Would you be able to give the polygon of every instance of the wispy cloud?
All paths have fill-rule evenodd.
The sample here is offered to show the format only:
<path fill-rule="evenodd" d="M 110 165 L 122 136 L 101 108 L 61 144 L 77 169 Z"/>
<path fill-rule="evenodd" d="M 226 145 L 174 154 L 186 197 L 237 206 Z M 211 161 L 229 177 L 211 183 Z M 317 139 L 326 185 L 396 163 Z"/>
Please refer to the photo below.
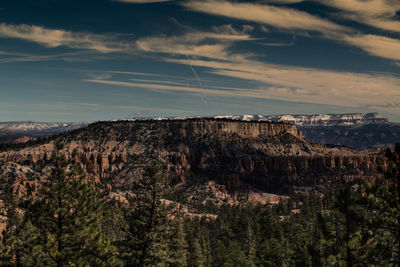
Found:
<path fill-rule="evenodd" d="M 234 42 L 255 40 L 250 35 L 243 32 L 236 31 L 229 25 L 222 28 L 214 28 L 215 32 L 190 32 L 183 35 L 177 36 L 147 37 L 136 40 L 136 48 L 144 52 L 163 53 L 187 56 L 198 56 L 217 59 L 226 59 L 228 55 L 228 49 Z"/>
<path fill-rule="evenodd" d="M 19 25 L 15 25 L 3 23 L 0 23 L 0 37 L 7 38 L 13 38 L 20 39 L 37 43 L 47 47 L 57 47 L 64 46 L 72 48 L 94 50 L 103 53 L 117 52 L 127 50 L 130 46 L 126 43 L 122 42 L 112 35 L 103 35 L 90 33 L 74 32 L 57 29 L 50 29 L 39 26 L 29 25 L 23 24 Z"/>
<path fill-rule="evenodd" d="M 383 36 L 368 34 L 363 34 L 351 28 L 342 26 L 325 19 L 309 14 L 305 12 L 285 7 L 256 3 L 246 3 L 232 2 L 224 0 L 207 0 L 203 1 L 191 0 L 181 4 L 195 11 L 238 19 L 262 24 L 261 27 L 265 25 L 271 26 L 281 30 L 299 30 L 320 32 L 324 38 L 343 43 L 360 48 L 370 54 L 376 56 L 397 61 L 400 56 L 399 46 L 400 40 Z M 389 25 L 400 32 L 400 22 L 388 19 L 396 15 L 396 10 L 400 9 L 400 2 L 396 2 L 391 0 L 368 0 L 364 1 L 356 0 L 331 0 L 323 1 L 320 2 L 347 11 L 339 15 L 352 15 L 371 23 L 377 21 L 382 24 Z M 278 46 L 283 43 L 273 43 L 263 42 L 267 45 Z M 221 56 L 226 49 L 219 46 Z M 275 1 L 262 1 L 265 3 L 271 3 Z M 286 43 L 282 45 L 291 45 Z M 268 32 L 267 28 L 264 32 Z"/>
<path fill-rule="evenodd" d="M 98 83 L 150 90 L 169 91 L 192 93 L 203 95 L 213 95 L 235 97 L 245 97 L 265 99 L 272 99 L 319 104 L 353 107 L 364 107 L 368 106 L 380 107 L 392 101 L 400 102 L 400 78 L 390 75 L 354 73 L 333 71 L 313 68 L 304 68 L 266 63 L 254 60 L 250 60 L 248 55 L 231 53 L 231 48 L 234 42 L 256 40 L 249 35 L 254 28 L 248 27 L 239 31 L 228 25 L 213 27 L 213 32 L 190 32 L 180 36 L 149 37 L 139 39 L 136 43 L 138 49 L 150 53 L 165 53 L 159 60 L 186 65 L 191 68 L 200 67 L 208 72 L 219 76 L 230 77 L 258 83 L 255 88 L 227 88 L 223 89 L 216 86 L 196 86 L 192 84 L 187 86 L 165 83 L 156 78 L 157 82 L 153 84 L 141 81 L 125 81 L 105 79 L 91 79 L 87 82 Z M 398 61 L 400 53 L 399 40 L 376 35 L 369 35 L 344 31 L 342 27 L 335 27 L 331 29 L 337 33 L 325 35 L 326 38 L 360 48 L 372 55 Z M 224 5 L 227 1 L 213 1 L 197 2 L 191 1 L 190 3 L 208 4 L 212 2 L 217 2 Z M 235 8 L 243 8 L 242 4 L 234 3 L 227 3 Z M 266 43 L 266 45 L 292 45 L 292 43 Z M 245 4 L 253 6 L 262 6 L 258 4 Z M 388 108 L 397 109 L 394 105 Z"/>
<path fill-rule="evenodd" d="M 132 72 L 128 71 L 104 71 L 107 73 L 118 74 L 122 74 L 130 76 L 134 76 L 136 78 L 131 78 L 129 77 L 130 80 L 144 80 L 144 78 L 146 82 L 154 82 L 169 83 L 177 85 L 182 85 L 194 82 L 195 81 L 191 78 L 187 77 L 170 75 L 151 73 Z M 218 80 L 212 80 L 202 79 L 202 82 L 213 83 L 218 83 Z"/>
<path fill-rule="evenodd" d="M 285 7 L 280 7 L 256 3 L 243 3 L 215 0 L 208 0 L 200 1 L 190 0 L 192 1 L 183 2 L 182 5 L 192 10 L 205 13 L 249 21 L 269 25 L 279 29 L 313 31 L 325 34 L 331 34 L 340 31 L 348 31 L 349 29 L 345 27 L 316 16 L 308 14 L 308 13 Z"/>
<path fill-rule="evenodd" d="M 210 32 L 196 31 L 192 29 L 181 35 L 143 37 L 131 42 L 124 41 L 116 34 L 96 34 L 44 28 L 39 26 L 21 25 L 13 25 L 0 23 L 0 37 L 21 39 L 38 43 L 47 47 L 66 46 L 72 48 L 90 50 L 103 53 L 120 52 L 131 54 L 138 53 L 163 54 L 157 56 L 157 60 L 186 65 L 190 68 L 198 84 L 192 82 L 187 84 L 172 82 L 161 75 L 124 71 L 112 71 L 108 73 L 143 76 L 147 79 L 130 79 L 120 80 L 109 75 L 99 75 L 90 77 L 86 82 L 141 89 L 205 95 L 211 95 L 244 98 L 274 99 L 288 101 L 352 107 L 375 107 L 395 110 L 400 115 L 399 105 L 390 105 L 386 103 L 400 103 L 400 78 L 392 75 L 354 73 L 333 71 L 313 68 L 304 68 L 260 62 L 247 55 L 232 52 L 233 45 L 238 42 L 261 41 L 252 37 L 254 27 L 246 24 L 240 29 L 227 25 L 213 27 Z M 398 65 L 400 61 L 400 40 L 372 34 L 363 34 L 325 19 L 300 11 L 280 6 L 273 6 L 265 4 L 277 1 L 266 1 L 254 3 L 229 2 L 225 0 L 209 0 L 199 1 L 189 0 L 181 4 L 192 10 L 257 23 L 267 32 L 265 26 L 284 31 L 312 31 L 321 33 L 322 37 L 359 48 L 372 55 L 392 60 Z M 224 88 L 207 84 L 199 77 L 204 71 L 228 79 L 235 78 L 250 82 L 256 87 L 248 88 Z M 22 61 L 37 60 L 50 60 L 55 56 L 14 56 L 16 57 L 0 59 L 0 63 L 18 58 Z M 376 18 L 381 18 L 385 14 L 392 12 L 384 6 L 378 7 L 378 11 L 365 7 L 365 12 Z M 291 45 L 294 43 L 279 43 L 263 42 L 270 46 Z M 332 3 L 343 3 L 338 0 L 331 0 Z M 293 2 L 289 0 L 277 2 L 284 3 Z M 139 1 L 148 3 L 153 1 Z M 370 1 L 376 4 L 376 0 Z"/>
<path fill-rule="evenodd" d="M 396 32 L 400 32 L 400 22 L 398 18 L 397 12 L 400 11 L 400 2 L 397 0 L 316 0 L 322 4 L 334 7 L 340 10 L 339 15 L 343 17 L 369 25 L 373 27 L 385 30 Z"/>
<path fill-rule="evenodd" d="M 134 72 L 126 71 L 108 71 L 109 73 L 122 74 L 130 75 L 147 76 L 151 76 L 156 77 L 165 76 L 163 75 L 158 74 L 150 73 Z"/>
<path fill-rule="evenodd" d="M 162 84 L 166 84 L 178 86 L 188 86 L 189 83 L 188 82 L 184 83 L 186 82 L 169 81 L 165 80 L 149 79 L 143 79 L 133 78 L 128 80 L 142 83 L 148 83 L 152 84 L 157 83 Z M 105 79 L 100 79 L 103 80 Z"/>
<path fill-rule="evenodd" d="M 209 68 L 209 72 L 217 75 L 242 79 L 259 82 L 258 88 L 253 90 L 229 91 L 230 95 L 275 99 L 311 103 L 328 104 L 352 107 L 356 106 L 377 105 L 388 102 L 400 101 L 400 96 L 399 92 L 400 84 L 400 79 L 394 76 L 388 75 L 330 71 L 311 68 L 303 68 L 281 65 L 269 64 L 253 61 L 245 60 L 233 62 L 226 62 L 199 60 L 192 60 L 188 63 L 187 60 L 170 60 L 173 62 Z"/>
<path fill-rule="evenodd" d="M 234 62 L 226 62 L 205 60 L 175 59 L 166 59 L 171 62 L 207 68 L 207 72 L 221 76 L 258 82 L 257 87 L 239 88 L 229 88 L 210 85 L 202 88 L 191 85 L 178 85 L 165 83 L 161 80 L 155 79 L 153 83 L 144 82 L 139 80 L 131 81 L 90 79 L 86 80 L 87 82 L 149 90 L 196 94 L 208 96 L 212 95 L 217 96 L 243 98 L 272 99 L 316 104 L 333 105 L 348 107 L 372 107 L 390 109 L 395 113 L 400 114 L 399 106 L 386 104 L 400 102 L 400 78 L 390 75 L 330 71 L 311 68 L 304 68 L 273 64 L 269 64 L 246 60 L 241 60 Z"/>
<path fill-rule="evenodd" d="M 80 61 L 87 60 L 92 57 L 95 58 L 94 54 L 90 52 L 86 51 L 79 51 L 67 53 L 62 53 L 47 55 L 38 55 L 26 53 L 16 52 L 4 51 L 0 51 L 0 55 L 4 55 L 5 57 L 0 58 L 0 64 L 7 63 L 26 62 L 48 61 L 53 60 L 74 61 Z"/>
<path fill-rule="evenodd" d="M 369 34 L 365 35 L 354 35 L 352 36 L 348 35 L 344 35 L 343 38 L 346 42 L 352 45 L 359 47 L 368 53 L 372 55 L 389 59 L 394 60 L 400 61 L 400 40 L 382 36 Z"/>
<path fill-rule="evenodd" d="M 294 35 L 292 39 L 290 42 L 260 42 L 259 44 L 267 46 L 292 46 L 294 45 L 295 37 Z"/>
<path fill-rule="evenodd" d="M 187 86 L 180 86 L 165 84 L 157 83 L 153 83 L 131 82 L 111 80 L 101 80 L 89 79 L 83 81 L 87 82 L 110 85 L 127 87 L 139 89 L 144 89 L 154 91 L 160 91 L 167 92 L 171 91 L 176 92 L 190 93 L 202 96 L 207 95 L 229 96 L 233 96 L 235 97 L 240 96 L 244 96 L 236 92 L 228 90 L 209 89 Z"/>

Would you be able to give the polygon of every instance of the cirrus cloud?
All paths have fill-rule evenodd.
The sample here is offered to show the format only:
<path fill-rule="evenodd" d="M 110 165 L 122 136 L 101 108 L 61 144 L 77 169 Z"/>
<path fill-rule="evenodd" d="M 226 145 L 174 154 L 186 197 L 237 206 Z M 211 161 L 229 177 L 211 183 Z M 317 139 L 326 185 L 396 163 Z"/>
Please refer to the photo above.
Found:
<path fill-rule="evenodd" d="M 358 47 L 362 49 L 368 53 L 372 55 L 393 60 L 400 61 L 400 40 L 387 37 L 370 34 L 355 35 L 351 36 L 349 35 L 344 35 L 343 38 L 346 42 L 350 44 Z"/>
<path fill-rule="evenodd" d="M 313 31 L 325 34 L 330 34 L 338 32 L 345 32 L 351 30 L 346 27 L 334 23 L 328 20 L 304 12 L 289 8 L 273 6 L 255 3 L 243 3 L 214 0 L 206 0 L 202 1 L 190 0 L 190 1 L 182 3 L 182 5 L 192 10 L 209 14 L 228 17 L 262 24 L 266 24 L 280 29 Z"/>
<path fill-rule="evenodd" d="M 373 107 L 377 109 L 384 110 L 400 115 L 400 107 L 389 103 L 400 103 L 400 78 L 393 75 L 376 73 L 365 74 L 361 73 L 333 71 L 314 68 L 305 68 L 286 65 L 272 64 L 237 58 L 231 61 L 191 59 L 180 59 L 164 58 L 165 61 L 190 66 L 201 67 L 203 71 L 217 75 L 228 80 L 232 78 L 249 81 L 248 87 L 232 88 L 218 86 L 212 83 L 207 83 L 207 86 L 197 87 L 193 84 L 172 84 L 162 78 L 150 81 L 137 79 L 122 80 L 110 79 L 88 79 L 84 81 L 88 82 L 156 91 L 168 91 L 209 96 L 282 100 L 286 101 L 339 106 L 345 107 L 358 108 Z"/>
<path fill-rule="evenodd" d="M 400 32 L 400 22 L 397 14 L 400 10 L 400 1 L 396 0 L 316 0 L 322 4 L 336 8 L 340 10 L 339 15 L 345 18 L 349 19 L 381 29 L 396 32 Z"/>
<path fill-rule="evenodd" d="M 368 34 L 362 34 L 354 29 L 348 28 L 305 12 L 285 7 L 280 7 L 257 3 L 246 3 L 232 2 L 224 0 L 207 0 L 203 1 L 191 0 L 182 4 L 192 10 L 210 14 L 259 23 L 263 28 L 265 24 L 281 30 L 296 30 L 313 31 L 322 33 L 324 38 L 358 47 L 371 55 L 380 57 L 396 61 L 400 60 L 400 40 L 383 36 Z M 392 28 L 400 31 L 400 22 L 388 19 L 396 15 L 396 10 L 400 10 L 400 2 L 396 2 L 392 0 L 367 0 L 363 1 L 357 0 L 321 0 L 321 3 L 335 7 L 347 11 L 340 16 L 350 15 L 358 17 L 378 27 L 380 25 L 384 28 Z M 272 1 L 262 1 L 269 4 Z"/>
<path fill-rule="evenodd" d="M 94 50 L 102 53 L 106 53 L 122 51 L 127 49 L 129 45 L 120 41 L 114 35 L 104 35 L 79 32 L 74 32 L 57 29 L 51 29 L 39 26 L 22 24 L 18 25 L 7 24 L 5 23 L 0 23 L 0 37 L 7 38 L 14 38 L 34 42 L 50 48 L 64 46 L 72 48 Z"/>
<path fill-rule="evenodd" d="M 245 33 L 253 29 L 250 27 L 244 27 L 242 31 L 239 32 L 229 25 L 225 25 L 218 27 L 214 27 L 214 32 L 190 32 L 183 35 L 177 36 L 147 37 L 141 38 L 136 41 L 136 48 L 144 52 L 161 53 L 189 56 L 196 56 L 217 59 L 226 59 L 229 55 L 228 50 L 234 42 L 255 40 L 250 35 Z"/>
<path fill-rule="evenodd" d="M 346 106 L 350 107 L 381 106 L 385 103 L 400 102 L 400 78 L 392 75 L 355 73 L 351 72 L 344 72 L 325 70 L 313 68 L 304 68 L 285 65 L 263 63 L 253 60 L 239 59 L 229 62 L 198 60 L 191 60 L 171 59 L 167 61 L 183 64 L 207 68 L 209 72 L 221 76 L 236 78 L 252 81 L 259 81 L 258 87 L 251 89 L 228 92 L 237 96 L 274 99 L 331 105 Z M 400 114 L 398 107 L 392 107 L 397 114 Z"/>

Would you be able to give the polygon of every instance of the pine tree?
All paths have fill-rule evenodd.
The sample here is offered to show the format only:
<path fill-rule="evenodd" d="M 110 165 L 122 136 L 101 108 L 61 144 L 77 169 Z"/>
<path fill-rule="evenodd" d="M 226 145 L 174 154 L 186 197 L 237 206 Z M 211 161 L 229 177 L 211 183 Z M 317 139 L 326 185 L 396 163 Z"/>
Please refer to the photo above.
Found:
<path fill-rule="evenodd" d="M 168 182 L 159 163 L 154 162 L 145 168 L 143 175 L 136 180 L 134 186 L 132 194 L 127 196 L 129 204 L 126 217 L 128 226 L 127 240 L 122 244 L 123 256 L 127 266 L 135 266 L 156 265 L 167 260 L 168 255 L 167 250 L 167 232 L 168 216 L 173 208 L 172 204 L 168 205 L 162 202 L 162 197 L 168 192 Z"/>
<path fill-rule="evenodd" d="M 249 266 L 255 266 L 256 253 L 257 249 L 257 242 L 252 226 L 248 220 L 247 222 L 246 231 L 245 248 L 245 252 L 247 257 L 248 265 Z"/>
<path fill-rule="evenodd" d="M 167 263 L 171 266 L 181 266 L 183 267 L 188 265 L 188 257 L 187 253 L 188 245 L 186 240 L 186 236 L 183 227 L 183 222 L 178 218 L 173 222 L 172 227 L 171 235 L 169 239 L 168 250 L 169 258 Z"/>
<path fill-rule="evenodd" d="M 371 183 L 366 186 L 367 200 L 367 207 L 369 212 L 368 225 L 369 234 L 368 238 L 369 246 L 368 257 L 367 259 L 369 263 L 382 264 L 388 264 L 399 265 L 400 263 L 400 202 L 400 194 L 399 190 L 400 182 L 400 143 L 397 143 L 393 149 L 387 149 L 386 154 L 388 161 L 388 168 L 384 173 L 386 178 L 384 181 Z"/>
<path fill-rule="evenodd" d="M 47 180 L 42 185 L 41 199 L 25 204 L 25 224 L 31 232 L 29 244 L 30 252 L 23 255 L 24 265 L 29 266 L 118 266 L 116 259 L 116 249 L 105 235 L 101 233 L 99 227 L 101 211 L 101 205 L 91 184 L 85 181 L 83 171 L 76 165 L 72 165 L 61 152 L 64 145 L 60 142 L 56 142 L 52 157 L 53 165 L 51 172 Z"/>
<path fill-rule="evenodd" d="M 13 186 L 15 184 L 17 177 L 11 177 L 11 179 L 5 180 L 3 192 L 0 197 L 3 203 L 4 210 L 3 208 L 4 213 L 0 214 L 3 218 L 5 223 L 5 228 L 0 235 L 1 240 L 0 245 L 0 266 L 16 266 L 21 264 L 21 250 L 20 241 L 17 237 L 24 234 L 26 229 L 24 229 L 23 224 L 23 214 L 21 214 L 21 209 L 19 209 L 19 201 L 14 193 Z"/>
<path fill-rule="evenodd" d="M 268 266 L 285 266 L 285 262 L 287 261 L 287 248 L 283 232 L 282 225 L 278 217 L 272 213 L 272 211 L 270 207 L 260 214 L 257 222 L 260 226 L 259 238 L 259 242 L 257 245 L 257 265 Z"/>
<path fill-rule="evenodd" d="M 197 258 L 199 259 L 199 261 L 203 262 L 204 266 L 212 266 L 213 260 L 213 254 L 212 256 L 213 249 L 211 246 L 211 242 L 209 233 L 203 231 L 199 237 L 200 248 L 201 247 L 202 248 L 202 252 L 201 257 Z M 205 224 L 205 221 L 200 220 L 201 222 Z"/>
<path fill-rule="evenodd" d="M 198 238 L 198 237 L 195 236 L 192 241 L 190 257 L 189 258 L 189 266 L 194 266 L 203 267 L 205 262 L 205 258 L 201 244 Z"/>
<path fill-rule="evenodd" d="M 348 185 L 337 190 L 336 197 L 332 207 L 331 213 L 323 218 L 321 225 L 321 230 L 324 237 L 319 241 L 319 246 L 323 247 L 322 256 L 322 261 L 326 264 L 337 264 L 347 266 L 367 265 L 366 254 L 372 244 L 368 240 L 364 240 L 365 234 L 368 230 L 366 223 L 368 215 L 368 211 L 363 203 L 364 199 L 361 187 L 355 187 Z"/>
<path fill-rule="evenodd" d="M 100 226 L 101 232 L 105 234 L 109 238 L 112 243 L 116 243 L 120 242 L 125 239 L 125 235 L 128 227 L 124 215 L 123 210 L 120 203 L 116 201 L 114 201 L 103 204 L 102 211 Z"/>
<path fill-rule="evenodd" d="M 1 215 L 6 219 L 5 224 L 5 229 L 1 232 L 0 253 L 0 266 L 14 266 L 20 264 L 20 249 L 17 243 L 19 241 L 15 238 L 20 235 L 23 230 L 21 226 L 23 219 L 23 215 L 18 212 L 18 205 L 12 192 L 6 192 L 5 197 L 3 201 L 5 206 L 5 214 Z"/>

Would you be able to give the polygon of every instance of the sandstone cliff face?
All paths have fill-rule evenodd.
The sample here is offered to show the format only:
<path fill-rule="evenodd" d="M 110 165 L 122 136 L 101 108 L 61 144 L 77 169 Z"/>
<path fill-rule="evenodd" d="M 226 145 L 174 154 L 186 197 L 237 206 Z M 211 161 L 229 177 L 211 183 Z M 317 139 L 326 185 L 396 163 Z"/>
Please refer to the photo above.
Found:
<path fill-rule="evenodd" d="M 155 158 L 166 166 L 168 176 L 182 183 L 195 179 L 212 180 L 224 186 L 228 192 L 234 192 L 250 186 L 266 192 L 283 192 L 293 186 L 310 186 L 340 182 L 348 182 L 375 178 L 379 176 L 377 169 L 378 164 L 385 161 L 380 155 L 369 152 L 362 152 L 345 148 L 329 148 L 306 141 L 294 125 L 280 123 L 258 122 L 248 122 L 206 119 L 177 121 L 141 121 L 131 122 L 127 121 L 95 123 L 83 129 L 61 136 L 66 145 L 65 153 L 67 157 L 80 164 L 85 170 L 89 179 L 97 183 L 100 188 L 110 190 L 128 190 L 134 180 L 141 172 L 144 165 Z M 13 172 L 7 166 L 12 163 L 25 168 L 29 167 L 34 175 L 22 179 L 32 183 L 45 177 L 50 161 L 53 148 L 53 141 L 50 142 L 14 151 L 0 152 L 0 174 Z M 73 150 L 78 151 L 78 156 L 72 157 Z"/>
<path fill-rule="evenodd" d="M 168 121 L 162 122 L 163 126 L 170 129 L 173 134 L 179 135 L 185 138 L 197 138 L 204 135 L 213 134 L 219 136 L 226 134 L 235 134 L 244 138 L 256 138 L 262 136 L 275 136 L 288 133 L 301 139 L 301 134 L 294 125 L 279 123 L 269 123 L 249 122 L 218 120 L 189 120 L 187 121 Z"/>

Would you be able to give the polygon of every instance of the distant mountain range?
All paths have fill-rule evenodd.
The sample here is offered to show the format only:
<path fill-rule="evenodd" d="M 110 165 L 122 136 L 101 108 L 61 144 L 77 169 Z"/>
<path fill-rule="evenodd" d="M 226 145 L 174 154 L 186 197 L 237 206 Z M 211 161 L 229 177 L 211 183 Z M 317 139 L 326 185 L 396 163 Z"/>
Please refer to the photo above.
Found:
<path fill-rule="evenodd" d="M 347 146 L 359 149 L 367 149 L 378 146 L 381 147 L 390 146 L 400 141 L 400 124 L 390 122 L 385 118 L 376 113 L 368 113 L 366 114 L 358 113 L 352 114 L 329 114 L 307 115 L 293 115 L 267 116 L 266 118 L 272 121 L 295 124 L 302 133 L 305 138 L 313 142 L 321 144 L 330 144 L 340 146 Z"/>
<path fill-rule="evenodd" d="M 56 134 L 63 132 L 80 128 L 87 126 L 90 122 L 41 122 L 25 121 L 20 122 L 0 122 L 0 142 L 20 141 L 22 142 L 33 138 L 50 136 Z"/>
<path fill-rule="evenodd" d="M 287 115 L 267 116 L 266 118 L 272 121 L 277 122 L 282 122 L 294 124 L 297 126 L 303 127 L 314 126 L 318 127 L 323 126 L 351 126 L 373 124 L 381 124 L 388 123 L 388 119 L 383 117 L 376 113 L 369 113 L 365 114 L 359 113 L 355 113 L 353 114 L 328 114 L 306 115 Z"/>
<path fill-rule="evenodd" d="M 389 123 L 388 119 L 381 116 L 377 113 L 351 113 L 349 114 L 325 114 L 303 115 L 253 115 L 249 114 L 243 115 L 225 115 L 207 116 L 204 118 L 224 119 L 247 121 L 261 121 L 280 122 L 294 124 L 301 127 L 314 126 L 350 126 L 372 124 L 380 124 Z M 157 120 L 180 119 L 182 120 L 190 118 L 203 118 L 205 117 L 142 117 L 140 118 L 133 118 L 130 120 L 147 120 L 152 119 Z"/>
<path fill-rule="evenodd" d="M 245 121 L 264 121 L 288 123 L 296 125 L 298 129 L 302 131 L 305 138 L 315 143 L 354 147 L 360 149 L 367 149 L 376 146 L 385 146 L 392 145 L 396 142 L 400 141 L 400 124 L 390 122 L 385 118 L 376 113 L 351 113 L 347 114 L 326 114 L 304 115 L 228 115 L 209 116 L 205 118 Z M 87 126 L 91 122 L 37 122 L 26 121 L 22 122 L 0 122 L 0 142 L 6 142 L 13 141 L 22 142 L 34 138 L 48 136 L 80 128 Z M 153 120 L 182 120 L 202 117 L 145 117 L 126 119 L 130 121 Z"/>
<path fill-rule="evenodd" d="M 27 132 L 53 132 L 70 130 L 80 128 L 85 126 L 89 124 L 88 122 L 41 122 L 25 121 L 20 122 L 0 122 L 0 130 L 3 131 Z"/>

